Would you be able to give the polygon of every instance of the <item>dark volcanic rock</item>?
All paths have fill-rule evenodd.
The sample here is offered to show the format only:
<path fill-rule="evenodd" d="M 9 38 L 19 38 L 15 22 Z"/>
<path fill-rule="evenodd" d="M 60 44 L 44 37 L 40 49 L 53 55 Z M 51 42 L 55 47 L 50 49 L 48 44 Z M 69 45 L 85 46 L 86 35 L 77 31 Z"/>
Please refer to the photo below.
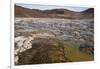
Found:
<path fill-rule="evenodd" d="M 80 51 L 83 52 L 84 52 L 90 55 L 94 55 L 94 47 L 92 43 L 88 42 L 84 43 L 82 43 L 79 48 Z"/>
<path fill-rule="evenodd" d="M 83 17 L 88 18 L 94 18 L 94 8 L 90 8 L 82 12 L 83 16 Z"/>
<path fill-rule="evenodd" d="M 94 13 L 94 8 L 90 8 L 84 11 L 82 12 L 85 13 Z"/>

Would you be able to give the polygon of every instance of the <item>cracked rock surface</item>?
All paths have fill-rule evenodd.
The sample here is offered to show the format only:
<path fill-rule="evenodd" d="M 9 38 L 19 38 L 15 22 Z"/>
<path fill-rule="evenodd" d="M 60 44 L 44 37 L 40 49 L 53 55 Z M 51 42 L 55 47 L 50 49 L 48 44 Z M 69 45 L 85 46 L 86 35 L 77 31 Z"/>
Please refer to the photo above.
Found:
<path fill-rule="evenodd" d="M 66 62 L 83 61 L 89 61 L 94 59 L 94 27 L 94 23 L 93 19 L 65 19 L 47 18 L 15 18 L 15 43 L 14 41 L 15 47 L 14 53 L 15 59 L 15 64 L 18 65 L 36 64 L 47 63 L 53 63 Z"/>

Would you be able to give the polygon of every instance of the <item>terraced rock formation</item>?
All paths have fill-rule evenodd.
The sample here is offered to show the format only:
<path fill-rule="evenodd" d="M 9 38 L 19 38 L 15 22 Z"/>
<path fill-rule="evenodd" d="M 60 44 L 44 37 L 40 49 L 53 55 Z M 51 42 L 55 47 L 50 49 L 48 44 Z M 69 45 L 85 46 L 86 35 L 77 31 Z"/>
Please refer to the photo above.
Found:
<path fill-rule="evenodd" d="M 94 23 L 93 19 L 68 19 L 50 18 L 15 18 L 15 55 L 15 64 L 18 65 L 36 64 L 49 63 L 53 63 L 68 62 L 85 61 L 89 61 L 94 60 Z"/>

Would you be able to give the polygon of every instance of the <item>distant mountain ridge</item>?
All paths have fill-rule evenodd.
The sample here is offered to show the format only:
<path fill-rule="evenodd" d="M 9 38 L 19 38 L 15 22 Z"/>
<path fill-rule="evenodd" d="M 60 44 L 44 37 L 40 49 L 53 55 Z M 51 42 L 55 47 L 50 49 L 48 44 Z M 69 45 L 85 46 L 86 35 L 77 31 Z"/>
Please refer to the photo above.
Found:
<path fill-rule="evenodd" d="M 84 11 L 82 12 L 87 13 L 94 13 L 94 8 L 90 8 Z"/>
<path fill-rule="evenodd" d="M 66 18 L 73 19 L 86 18 L 94 18 L 94 8 L 90 8 L 84 11 L 80 12 L 71 11 L 66 9 L 61 8 L 57 9 L 46 10 L 32 9 L 26 8 L 16 5 L 15 6 L 15 17 L 29 17 L 42 18 Z"/>

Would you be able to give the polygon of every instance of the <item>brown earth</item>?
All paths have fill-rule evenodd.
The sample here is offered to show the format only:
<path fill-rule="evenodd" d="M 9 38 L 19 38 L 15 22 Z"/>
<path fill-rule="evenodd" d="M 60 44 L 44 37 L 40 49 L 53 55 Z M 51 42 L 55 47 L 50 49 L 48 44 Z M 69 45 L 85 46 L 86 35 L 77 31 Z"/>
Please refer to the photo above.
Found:
<path fill-rule="evenodd" d="M 54 9 L 46 10 L 32 9 L 26 8 L 19 6 L 15 5 L 15 17 L 33 17 L 38 18 L 36 17 L 43 18 L 61 18 L 74 19 L 87 18 L 93 18 L 94 16 L 94 9 L 92 8 L 90 8 L 82 12 L 78 12 L 72 11 L 66 9 L 60 8 L 62 9 Z"/>

